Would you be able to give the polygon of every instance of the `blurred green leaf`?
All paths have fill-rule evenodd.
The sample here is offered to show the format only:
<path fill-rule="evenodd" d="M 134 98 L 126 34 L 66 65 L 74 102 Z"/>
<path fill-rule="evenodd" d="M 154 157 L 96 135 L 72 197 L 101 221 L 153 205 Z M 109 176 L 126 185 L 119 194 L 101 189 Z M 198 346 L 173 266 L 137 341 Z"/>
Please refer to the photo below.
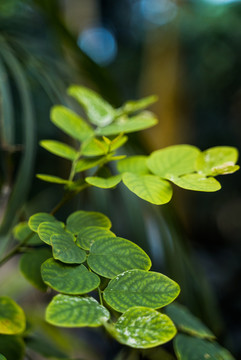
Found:
<path fill-rule="evenodd" d="M 120 114 L 122 113 L 127 114 L 141 110 L 145 109 L 146 108 L 157 101 L 158 99 L 159 98 L 155 95 L 152 95 L 138 100 L 134 100 L 128 101 L 119 109 Z"/>
<path fill-rule="evenodd" d="M 68 294 L 75 295 L 84 294 L 89 292 L 95 289 L 99 286 L 100 282 L 99 277 L 95 274 L 88 271 L 84 265 L 69 265 L 58 262 L 51 258 L 44 262 L 41 269 L 42 277 L 44 282 L 49 286 L 55 290 L 61 292 Z"/>
<path fill-rule="evenodd" d="M 26 321 L 24 312 L 20 306 L 13 300 L 10 298 L 6 296 L 1 296 L 0 299 L 0 334 L 12 335 L 17 334 L 18 334 L 24 331 L 26 325 Z M 2 350 L 0 346 L 1 352 Z"/>
<path fill-rule="evenodd" d="M 13 234 L 14 238 L 20 242 L 22 242 L 32 234 L 31 238 L 28 241 L 28 245 L 37 245 L 42 244 L 42 242 L 38 235 L 39 234 L 33 234 L 33 232 L 29 227 L 27 222 L 19 222 L 13 229 Z"/>
<path fill-rule="evenodd" d="M 120 183 L 122 176 L 120 173 L 119 175 L 111 176 L 106 178 L 98 177 L 99 176 L 91 177 L 86 177 L 85 180 L 87 183 L 93 186 L 106 189 L 115 187 L 117 185 Z"/>
<path fill-rule="evenodd" d="M 23 360 L 24 358 L 25 350 L 25 346 L 24 342 L 21 337 L 10 335 L 0 335 L 0 348 L 1 353 L 5 356 L 7 360 Z"/>
<path fill-rule="evenodd" d="M 60 295 L 55 296 L 51 302 L 48 306 L 46 312 L 46 321 L 52 324 L 57 326 L 70 327 L 86 327 L 84 326 L 95 327 L 100 326 L 108 320 L 110 315 L 107 309 L 99 304 L 94 298 L 90 297 L 80 298 L 81 297 L 63 295 L 59 294 Z"/>
<path fill-rule="evenodd" d="M 149 202 L 153 204 L 160 205 L 167 203 L 171 200 L 172 196 L 172 187 L 168 181 L 164 180 L 157 176 L 153 175 L 142 175 L 131 173 L 124 173 L 123 178 L 123 182 L 127 187 L 131 191 L 136 194 L 140 198 Z"/>
<path fill-rule="evenodd" d="M 66 225 L 67 223 L 66 229 L 75 234 L 78 234 L 82 229 L 90 226 L 94 226 L 103 227 L 109 229 L 110 229 L 112 224 L 108 217 L 101 213 L 97 212 L 88 211 L 84 211 L 80 210 L 73 213 L 67 218 Z"/>
<path fill-rule="evenodd" d="M 26 338 L 25 340 L 27 347 L 33 350 L 37 353 L 42 355 L 48 358 L 61 359 L 67 360 L 67 354 L 66 354 L 59 350 L 59 349 L 56 344 L 54 344 L 49 340 L 51 339 L 46 339 L 42 337 L 38 334 L 38 335 L 31 336 Z"/>
<path fill-rule="evenodd" d="M 48 140 L 42 140 L 41 142 L 40 140 L 40 145 L 47 150 L 52 153 L 63 158 L 65 158 L 72 161 L 75 159 L 78 153 L 75 149 L 68 145 L 64 143 L 58 141 Z"/>
<path fill-rule="evenodd" d="M 112 278 L 121 273 L 127 270 L 133 269 L 137 269 L 148 270 L 151 266 L 151 261 L 147 254 L 138 246 L 132 242 L 128 240 L 118 237 L 112 238 L 105 238 L 96 240 L 91 246 L 90 253 L 88 257 L 87 262 L 89 266 L 93 271 L 102 276 L 108 278 Z"/>
<path fill-rule="evenodd" d="M 211 177 L 206 177 L 205 175 L 194 173 L 196 174 L 190 174 L 184 175 L 180 177 L 172 177 L 171 181 L 178 186 L 185 189 L 190 190 L 196 191 L 213 192 L 217 191 L 221 189 L 221 185 L 220 184 L 215 178 Z"/>
<path fill-rule="evenodd" d="M 64 179 L 63 179 L 59 177 L 46 174 L 38 174 L 35 176 L 41 180 L 52 183 L 59 184 L 71 185 L 72 183 L 71 181 Z"/>
<path fill-rule="evenodd" d="M 86 255 L 85 251 L 80 248 L 75 242 L 75 238 L 74 235 L 65 233 L 67 234 L 61 233 L 63 234 L 55 234 L 51 236 L 51 241 L 53 249 L 53 256 L 55 260 L 58 260 L 64 263 L 71 264 L 79 264 L 83 263 L 86 259 Z"/>
<path fill-rule="evenodd" d="M 75 170 L 76 173 L 84 171 L 92 168 L 95 167 L 104 163 L 106 159 L 106 156 L 98 156 L 100 157 L 88 158 L 82 158 L 79 160 L 78 161 L 76 165 Z"/>
<path fill-rule="evenodd" d="M 120 173 L 129 172 L 137 174 L 148 174 L 149 172 L 146 162 L 148 158 L 147 156 L 139 155 L 135 156 L 132 156 L 118 161 L 117 165 L 117 169 Z"/>
<path fill-rule="evenodd" d="M 157 309 L 170 304 L 178 295 L 180 291 L 179 285 L 171 279 L 160 273 L 135 269 L 133 270 L 129 270 L 119 274 L 109 282 L 103 293 L 105 301 L 115 310 L 119 312 L 124 312 L 129 308 L 135 306 L 142 306 Z"/>

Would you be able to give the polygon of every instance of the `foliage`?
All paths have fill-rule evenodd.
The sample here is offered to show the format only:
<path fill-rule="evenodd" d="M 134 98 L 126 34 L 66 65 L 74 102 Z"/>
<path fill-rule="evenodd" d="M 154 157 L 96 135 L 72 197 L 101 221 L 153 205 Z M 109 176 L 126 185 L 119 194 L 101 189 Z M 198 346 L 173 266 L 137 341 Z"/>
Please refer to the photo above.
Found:
<path fill-rule="evenodd" d="M 38 289 L 46 291 L 47 287 L 59 293 L 53 297 L 46 310 L 46 322 L 59 327 L 96 327 L 103 326 L 110 335 L 122 344 L 139 349 L 149 349 L 168 342 L 174 338 L 174 349 L 178 359 L 191 359 L 207 358 L 233 359 L 229 353 L 212 340 L 216 337 L 203 324 L 185 309 L 175 304 L 169 305 L 179 296 L 180 288 L 176 282 L 164 275 L 150 270 L 152 263 L 146 252 L 129 240 L 117 236 L 110 230 L 112 226 L 111 220 L 105 215 L 99 212 L 78 210 L 69 215 L 65 223 L 58 221 L 55 215 L 60 208 L 75 195 L 90 187 L 110 189 L 122 182 L 129 190 L 142 199 L 156 205 L 168 203 L 173 195 L 172 183 L 184 189 L 209 192 L 218 191 L 221 186 L 216 176 L 235 172 L 239 167 L 236 163 L 238 156 L 237 150 L 231 147 L 215 147 L 202 152 L 194 146 L 186 145 L 177 145 L 155 151 L 149 156 L 138 156 L 126 157 L 121 151 L 128 137 L 124 134 L 146 129 L 158 123 L 156 117 L 144 108 L 157 100 L 153 97 L 128 102 L 118 109 L 114 108 L 94 92 L 81 86 L 73 85 L 67 91 L 81 104 L 87 115 L 87 121 L 71 110 L 61 105 L 54 106 L 51 112 L 51 120 L 58 128 L 78 142 L 76 149 L 66 144 L 50 140 L 41 140 L 40 145 L 51 153 L 70 161 L 70 175 L 64 179 L 48 174 L 37 174 L 39 178 L 45 181 L 64 185 L 65 192 L 63 197 L 50 214 L 41 212 L 32 215 L 27 223 L 19 223 L 12 232 L 20 244 L 2 259 L 1 264 L 21 250 L 26 252 L 20 258 L 20 268 L 24 276 Z M 0 333 L 4 336 L 11 334 L 15 336 L 20 333 L 20 339 L 24 338 L 25 318 L 22 309 L 9 298 L 1 297 Z M 10 360 L 13 358 L 8 349 L 1 352 Z M 150 352 L 148 359 L 154 359 Z M 161 308 L 166 307 L 165 314 Z"/>

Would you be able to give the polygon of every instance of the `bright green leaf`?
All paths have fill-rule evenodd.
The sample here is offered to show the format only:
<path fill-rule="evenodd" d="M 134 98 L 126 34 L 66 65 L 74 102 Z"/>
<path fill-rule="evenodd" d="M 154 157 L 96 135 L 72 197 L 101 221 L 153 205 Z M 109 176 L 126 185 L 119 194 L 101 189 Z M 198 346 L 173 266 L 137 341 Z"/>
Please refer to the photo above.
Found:
<path fill-rule="evenodd" d="M 87 123 L 87 122 L 74 112 L 71 110 L 63 106 L 54 106 L 51 111 L 51 115 L 50 115 L 52 122 L 64 132 L 69 135 L 75 139 L 79 140 L 81 142 L 94 135 L 94 131 L 93 130 Z"/>
<path fill-rule="evenodd" d="M 185 307 L 179 304 L 175 303 L 170 305 L 165 308 L 165 312 L 172 320 L 180 331 L 183 331 L 191 335 L 197 336 L 203 338 L 208 338 L 212 339 L 215 338 L 215 335 L 196 317 Z"/>
<path fill-rule="evenodd" d="M 162 179 L 157 176 L 153 175 L 142 175 L 131 173 L 124 173 L 123 177 L 123 181 L 130 191 L 134 193 L 139 197 L 153 204 L 159 205 L 167 203 L 171 200 L 172 194 L 172 187 L 168 181 Z"/>
<path fill-rule="evenodd" d="M 43 181 L 57 184 L 63 184 L 70 185 L 71 183 L 71 181 L 55 176 L 50 175 L 46 174 L 36 174 L 36 177 Z"/>
<path fill-rule="evenodd" d="M 139 156 L 134 156 L 128 157 L 122 160 L 118 161 L 117 165 L 117 169 L 119 173 L 129 172 L 137 174 L 148 174 L 149 172 L 149 170 L 146 163 L 148 157 L 147 156 L 137 155 Z"/>
<path fill-rule="evenodd" d="M 196 174 L 192 174 L 184 175 L 180 177 L 174 177 L 170 179 L 173 183 L 182 188 L 189 190 L 198 191 L 209 192 L 213 192 L 217 191 L 222 188 L 220 184 L 215 178 L 211 177 L 206 177 L 205 175 L 194 173 Z"/>
<path fill-rule="evenodd" d="M 55 259 L 68 264 L 80 264 L 85 261 L 86 257 L 86 255 L 85 251 L 80 248 L 75 242 L 75 237 L 71 234 L 66 234 L 55 234 L 51 236 L 51 241 L 53 249 L 53 256 Z"/>
<path fill-rule="evenodd" d="M 65 230 L 64 229 L 64 223 L 57 221 L 51 222 L 45 221 L 47 222 L 41 222 L 39 226 L 38 227 L 38 232 L 40 239 L 44 242 L 49 245 L 52 245 L 51 240 L 51 236 L 55 234 L 66 234 Z"/>
<path fill-rule="evenodd" d="M 47 150 L 52 153 L 63 158 L 73 161 L 76 157 L 78 153 L 75 149 L 68 145 L 64 143 L 58 141 L 48 140 L 42 140 L 41 142 L 40 140 L 40 145 Z"/>
<path fill-rule="evenodd" d="M 73 213 L 67 218 L 66 225 L 67 223 L 66 229 L 70 231 L 75 234 L 78 234 L 82 229 L 90 226 L 94 226 L 103 227 L 109 229 L 111 228 L 111 222 L 108 217 L 101 213 L 97 212 L 88 211 L 84 211 L 80 210 Z"/>
<path fill-rule="evenodd" d="M 18 334 L 24 331 L 26 325 L 26 321 L 24 312 L 20 306 L 13 300 L 10 298 L 5 296 L 1 296 L 0 299 L 0 334 L 4 334 L 9 335 Z"/>
<path fill-rule="evenodd" d="M 120 108 L 120 112 L 127 113 L 131 113 L 137 111 L 142 110 L 146 108 L 157 101 L 158 99 L 159 98 L 155 95 L 152 95 L 138 100 L 134 100 L 128 101 Z"/>
<path fill-rule="evenodd" d="M 91 177 L 86 177 L 85 180 L 88 183 L 93 186 L 106 189 L 115 187 L 116 185 L 120 183 L 122 177 L 120 173 L 119 175 L 111 176 L 107 178 L 97 177 L 99 176 Z"/>
<path fill-rule="evenodd" d="M 25 345 L 23 340 L 21 337 L 10 335 L 0 335 L 0 348 L 1 354 L 3 354 L 7 360 L 22 360 L 24 359 L 25 351 Z"/>
<path fill-rule="evenodd" d="M 40 270 L 42 263 L 52 256 L 51 252 L 49 249 L 41 248 L 24 254 L 21 256 L 20 263 L 20 269 L 25 278 L 34 286 L 38 289 L 42 291 L 46 291 L 47 287 L 43 281 L 41 276 L 41 272 Z"/>
<path fill-rule="evenodd" d="M 124 312 L 129 308 L 135 306 L 142 306 L 157 309 L 169 304 L 177 297 L 180 291 L 179 285 L 171 279 L 160 273 L 133 269 L 119 274 L 113 279 L 109 283 L 104 292 L 104 299 L 113 309 L 120 312 Z"/>
<path fill-rule="evenodd" d="M 82 248 L 86 250 L 89 250 L 91 245 L 97 240 L 100 239 L 111 238 L 115 237 L 115 234 L 109 230 L 101 227 L 94 226 L 90 226 L 90 227 L 83 228 L 78 234 L 76 241 L 77 244 Z"/>
<path fill-rule="evenodd" d="M 149 157 L 147 161 L 147 166 L 149 167 L 150 171 L 159 176 L 168 179 L 173 176 L 177 176 L 193 172 L 195 171 L 195 162 L 197 158 L 200 153 L 199 149 L 193 146 L 187 145 L 177 145 L 173 146 L 170 146 L 166 148 L 159 150 L 153 152 Z"/>
<path fill-rule="evenodd" d="M 76 165 L 75 170 L 76 173 L 84 171 L 92 168 L 105 163 L 106 159 L 106 156 L 98 156 L 100 157 L 88 158 L 82 158 L 78 161 Z"/>
<path fill-rule="evenodd" d="M 207 150 L 199 154 L 199 155 L 196 161 L 196 169 L 199 173 L 207 175 L 215 176 L 219 175 L 232 173 L 238 170 L 239 166 L 235 165 L 238 159 L 238 151 L 235 147 L 221 146 L 219 147 L 214 147 Z"/>
<path fill-rule="evenodd" d="M 104 155 L 110 152 L 112 152 L 124 145 L 127 140 L 127 136 L 117 137 L 119 138 L 115 141 L 111 142 L 111 144 L 107 145 L 106 141 L 95 138 L 90 139 L 83 143 L 81 150 L 82 155 L 87 156 L 97 156 Z"/>
<path fill-rule="evenodd" d="M 182 334 L 178 334 L 174 340 L 174 349 L 178 360 L 235 360 L 233 356 L 225 349 L 215 342 L 211 342 L 207 340 L 193 337 Z"/>
<path fill-rule="evenodd" d="M 105 136 L 116 135 L 120 133 L 129 133 L 138 131 L 146 129 L 151 127 L 157 124 L 159 122 L 158 121 L 154 114 L 146 111 L 130 118 L 121 117 L 111 124 L 105 127 L 99 128 L 96 129 L 96 135 L 101 136 Z"/>
<path fill-rule="evenodd" d="M 90 254 L 87 260 L 89 266 L 93 271 L 102 276 L 108 278 L 112 278 L 121 273 L 127 270 L 136 269 L 149 270 L 151 266 L 151 261 L 147 254 L 138 246 L 132 242 L 128 240 L 118 237 L 112 238 L 105 238 L 96 240 L 92 245 L 90 249 Z"/>
<path fill-rule="evenodd" d="M 56 326 L 71 327 L 86 327 L 84 326 L 95 327 L 100 326 L 109 319 L 110 315 L 107 309 L 99 304 L 94 298 L 90 297 L 82 298 L 74 296 L 69 296 L 60 294 L 55 296 L 51 302 L 48 306 L 46 312 L 46 321 Z"/>
<path fill-rule="evenodd" d="M 29 227 L 27 222 L 20 222 L 15 226 L 13 230 L 13 234 L 14 238 L 20 242 L 23 242 L 26 238 L 30 237 L 27 243 L 29 244 L 27 245 L 38 245 L 42 243 L 41 239 L 39 238 L 38 234 L 33 233 L 33 232 Z"/>
<path fill-rule="evenodd" d="M 115 115 L 115 111 L 113 107 L 102 98 L 102 97 L 92 90 L 82 86 L 73 85 L 68 88 L 68 94 L 75 98 L 84 108 L 89 119 L 91 123 L 100 126 L 104 126 L 112 122 Z"/>
<path fill-rule="evenodd" d="M 29 218 L 28 225 L 32 231 L 37 232 L 38 230 L 38 226 L 43 222 L 52 222 L 56 221 L 56 220 L 53 215 L 48 214 L 48 213 L 41 212 L 33 215 Z"/>
<path fill-rule="evenodd" d="M 61 292 L 74 295 L 83 294 L 87 293 L 95 289 L 99 286 L 100 282 L 99 277 L 95 274 L 88 271 L 84 265 L 69 265 L 58 262 L 53 259 L 49 259 L 45 261 L 41 268 L 42 277 L 44 282 L 49 286 L 55 290 Z"/>
<path fill-rule="evenodd" d="M 156 311 L 156 310 L 145 307 L 132 307 L 125 312 L 118 320 L 115 326 L 116 333 L 113 333 L 118 341 L 124 344 L 134 348 L 149 348 L 157 346 L 165 343 L 169 341 L 174 337 L 176 333 L 176 329 L 174 325 L 171 320 L 167 316 Z"/>

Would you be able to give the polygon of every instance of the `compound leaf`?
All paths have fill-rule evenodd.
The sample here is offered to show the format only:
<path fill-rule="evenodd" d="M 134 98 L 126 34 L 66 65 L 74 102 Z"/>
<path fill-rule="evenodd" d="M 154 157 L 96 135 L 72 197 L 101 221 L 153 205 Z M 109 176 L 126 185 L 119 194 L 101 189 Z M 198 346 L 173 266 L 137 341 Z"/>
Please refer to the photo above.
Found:
<path fill-rule="evenodd" d="M 101 227 L 94 226 L 90 226 L 90 227 L 83 228 L 78 234 L 76 241 L 76 242 L 79 246 L 85 250 L 89 250 L 91 246 L 96 240 L 101 239 L 111 238 L 115 237 L 115 234 L 109 230 Z"/>
<path fill-rule="evenodd" d="M 51 236 L 55 234 L 66 234 L 65 230 L 64 229 L 64 223 L 57 221 L 51 222 L 45 221 L 47 222 L 42 222 L 38 227 L 38 234 L 41 240 L 47 244 L 50 245 L 52 245 L 51 240 Z"/>
<path fill-rule="evenodd" d="M 213 192 L 218 191 L 221 187 L 220 183 L 214 178 L 212 177 L 206 177 L 205 175 L 194 173 L 196 174 L 190 174 L 184 175 L 180 177 L 173 177 L 171 180 L 173 183 L 182 188 L 189 190 L 198 191 L 209 192 Z"/>
<path fill-rule="evenodd" d="M 135 306 L 142 306 L 157 309 L 169 304 L 177 297 L 180 291 L 180 288 L 178 284 L 166 276 L 160 273 L 133 269 L 119 274 L 113 279 L 109 283 L 104 292 L 104 299 L 113 309 L 120 312 L 124 312 L 129 308 Z"/>
<path fill-rule="evenodd" d="M 122 178 L 122 175 L 120 174 L 118 175 L 112 176 L 105 178 L 96 176 L 94 177 L 86 177 L 85 180 L 88 183 L 93 186 L 106 189 L 115 187 L 118 183 L 119 184 Z"/>
<path fill-rule="evenodd" d="M 156 310 L 145 307 L 132 307 L 122 314 L 115 325 L 115 332 L 113 333 L 116 339 L 120 342 L 131 347 L 136 348 L 149 348 L 157 346 L 165 343 L 169 341 L 174 337 L 176 333 L 176 329 L 173 323 L 169 317 L 156 311 Z"/>
<path fill-rule="evenodd" d="M 66 225 L 67 223 L 66 229 L 75 234 L 78 234 L 82 229 L 90 226 L 94 226 L 103 227 L 109 229 L 110 229 L 112 224 L 108 217 L 103 214 L 98 212 L 86 211 L 81 210 L 73 213 L 67 218 Z"/>
<path fill-rule="evenodd" d="M 189 173 L 195 171 L 195 162 L 197 158 L 200 153 L 199 149 L 193 146 L 187 145 L 177 145 L 173 146 L 170 146 L 166 148 L 155 151 L 150 155 L 147 161 L 147 165 L 152 173 L 161 177 L 168 179 L 173 176 L 178 176 Z"/>
<path fill-rule="evenodd" d="M 128 172 L 138 174 L 148 174 L 149 172 L 149 170 L 146 163 L 148 156 L 138 155 L 136 156 L 132 156 L 118 161 L 117 166 L 117 170 L 121 173 Z"/>
<path fill-rule="evenodd" d="M 88 271 L 84 265 L 69 265 L 58 262 L 51 258 L 44 262 L 41 268 L 42 277 L 44 282 L 49 286 L 55 290 L 61 292 L 68 294 L 75 295 L 84 294 L 89 292 L 95 289 L 99 286 L 100 282 L 99 277 L 95 274 Z"/>
<path fill-rule="evenodd" d="M 73 161 L 76 158 L 78 153 L 75 149 L 68 145 L 64 143 L 58 141 L 48 140 L 42 140 L 41 142 L 40 140 L 40 145 L 47 150 L 52 153 L 63 158 Z"/>
<path fill-rule="evenodd" d="M 26 325 L 26 321 L 24 312 L 20 306 L 13 300 L 10 298 L 6 296 L 1 296 L 0 299 L 0 334 L 12 335 L 22 333 L 24 330 Z"/>
<path fill-rule="evenodd" d="M 171 200 L 172 194 L 173 193 L 172 188 L 169 182 L 158 177 L 154 175 L 142 175 L 130 173 L 124 173 L 123 177 L 123 181 L 130 191 L 134 193 L 139 197 L 153 204 L 159 205 L 167 203 Z"/>
<path fill-rule="evenodd" d="M 79 264 L 83 263 L 86 259 L 86 252 L 79 247 L 75 242 L 75 238 L 72 234 L 68 234 L 66 233 L 64 234 L 55 234 L 51 236 L 51 241 L 53 249 L 53 256 L 55 259 L 68 264 Z"/>
<path fill-rule="evenodd" d="M 109 143 L 106 142 L 106 141 L 95 138 L 91 138 L 91 139 L 84 142 L 81 149 L 81 154 L 85 156 L 91 156 L 89 157 L 95 156 L 99 156 L 104 155 L 110 152 L 112 152 L 123 146 L 126 141 L 127 141 L 127 137 L 126 136 L 122 136 L 115 139 Z"/>
<path fill-rule="evenodd" d="M 71 327 L 86 327 L 84 326 L 95 327 L 100 326 L 109 319 L 110 315 L 107 309 L 99 304 L 95 299 L 91 297 L 87 297 L 83 298 L 74 296 L 69 296 L 60 294 L 55 296 L 51 302 L 48 306 L 46 312 L 46 321 L 56 326 Z"/>
<path fill-rule="evenodd" d="M 53 215 L 48 214 L 48 213 L 41 212 L 33 215 L 29 218 L 28 225 L 32 231 L 37 232 L 38 230 L 38 226 L 43 222 L 55 222 L 56 220 Z"/>
<path fill-rule="evenodd" d="M 89 266 L 93 271 L 102 276 L 108 278 L 112 278 L 121 273 L 127 270 L 133 269 L 137 269 L 148 270 L 151 266 L 151 261 L 147 254 L 138 246 L 130 241 L 119 237 L 110 238 L 100 239 L 96 240 L 92 245 L 90 249 L 90 253 L 87 260 Z"/>

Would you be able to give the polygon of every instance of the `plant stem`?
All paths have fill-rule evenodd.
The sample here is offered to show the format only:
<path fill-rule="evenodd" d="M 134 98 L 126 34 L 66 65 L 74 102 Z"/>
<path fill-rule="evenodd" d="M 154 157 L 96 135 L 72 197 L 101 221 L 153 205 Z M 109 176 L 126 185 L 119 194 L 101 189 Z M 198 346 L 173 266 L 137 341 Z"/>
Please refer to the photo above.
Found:
<path fill-rule="evenodd" d="M 102 295 L 100 288 L 98 286 L 98 289 L 99 299 L 102 306 L 103 306 L 103 302 Z"/>
<path fill-rule="evenodd" d="M 31 232 L 23 241 L 18 244 L 11 250 L 5 255 L 5 257 L 0 260 L 0 266 L 1 266 L 6 262 L 12 257 L 17 254 L 21 252 L 22 246 L 26 244 L 32 237 L 34 234 L 34 232 Z"/>

